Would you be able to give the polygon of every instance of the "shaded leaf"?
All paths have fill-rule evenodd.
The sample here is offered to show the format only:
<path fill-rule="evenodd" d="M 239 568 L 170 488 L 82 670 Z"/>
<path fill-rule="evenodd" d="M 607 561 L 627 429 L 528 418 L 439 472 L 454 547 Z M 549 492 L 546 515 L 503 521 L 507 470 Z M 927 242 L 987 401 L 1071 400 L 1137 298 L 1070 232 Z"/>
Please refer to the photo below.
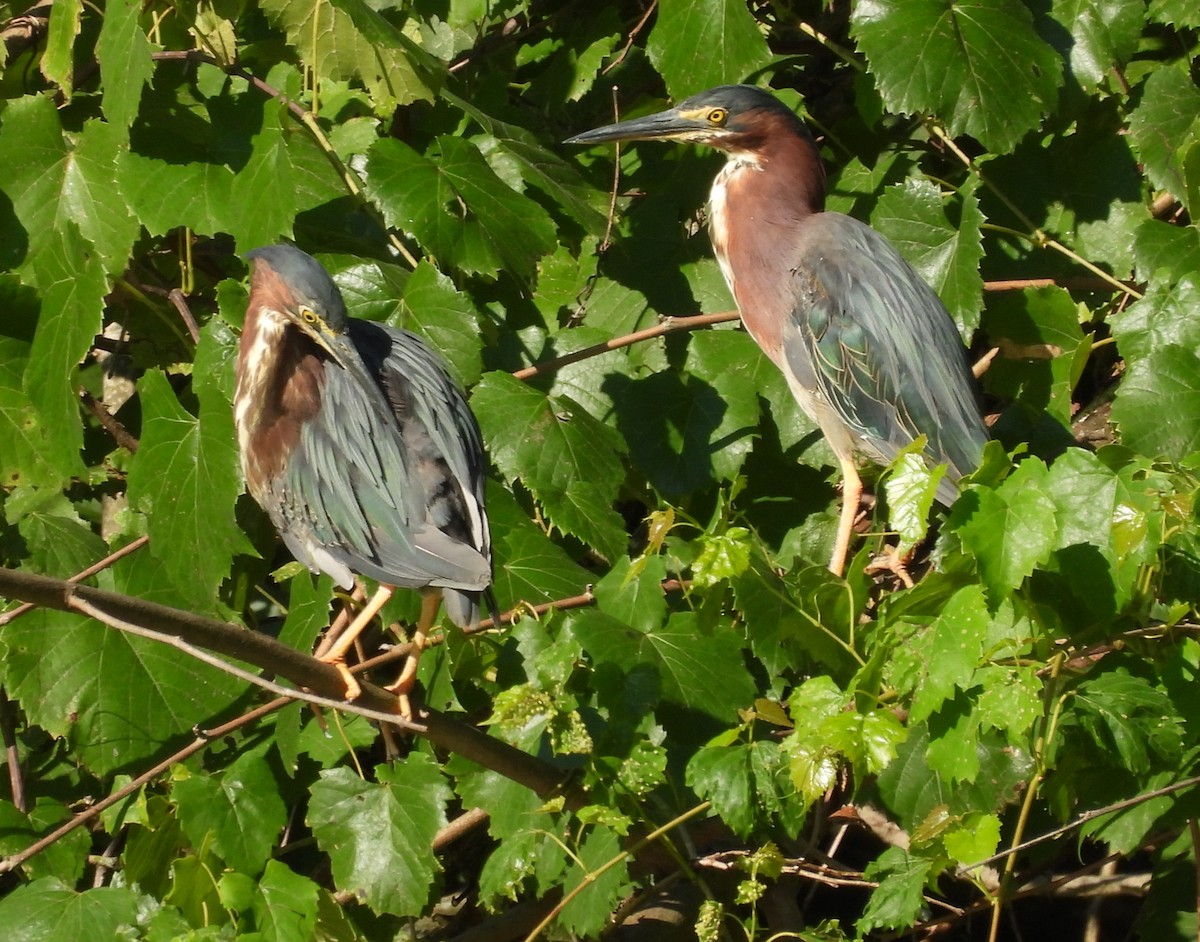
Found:
<path fill-rule="evenodd" d="M 537 258 L 551 250 L 555 241 L 553 224 L 544 208 L 501 181 L 470 141 L 442 135 L 426 156 L 395 139 L 380 139 L 371 148 L 365 185 L 368 193 L 380 205 L 387 223 L 412 234 L 428 251 L 447 265 L 493 278 L 498 269 L 508 269 L 519 277 L 530 278 Z"/>

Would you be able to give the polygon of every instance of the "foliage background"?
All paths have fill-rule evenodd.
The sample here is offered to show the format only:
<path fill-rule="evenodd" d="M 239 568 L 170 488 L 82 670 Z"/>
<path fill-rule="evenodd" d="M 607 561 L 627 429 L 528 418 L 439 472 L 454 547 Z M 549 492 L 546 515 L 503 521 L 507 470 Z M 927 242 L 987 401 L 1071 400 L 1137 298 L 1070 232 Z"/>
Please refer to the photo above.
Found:
<path fill-rule="evenodd" d="M 519 609 L 511 629 L 446 639 L 421 665 L 432 734 L 385 744 L 365 716 L 269 703 L 255 686 L 177 649 L 47 605 L 1 621 L 0 711 L 11 779 L 0 805 L 0 921 L 11 938 L 269 939 L 619 937 L 638 918 L 705 938 L 840 938 L 945 924 L 961 938 L 996 937 L 1001 925 L 1048 928 L 1076 916 L 1153 939 L 1195 938 L 1200 549 L 1195 506 L 1200 435 L 1200 240 L 1190 218 L 1200 197 L 1200 97 L 1194 61 L 1200 17 L 1192 0 L 865 0 L 846 2 L 362 0 L 63 1 L 36 9 L 6 2 L 0 81 L 0 534 L 6 595 L 25 598 L 12 571 L 66 578 L 108 559 L 88 585 L 268 633 L 306 653 L 328 619 L 331 585 L 289 565 L 261 512 L 241 492 L 229 400 L 249 248 L 291 238 L 333 270 L 353 315 L 402 324 L 428 337 L 471 393 L 494 467 L 489 494 L 500 605 Z M 752 341 L 730 323 L 691 332 L 732 307 L 700 223 L 716 154 L 658 144 L 570 153 L 556 142 L 583 129 L 661 106 L 712 84 L 746 80 L 774 86 L 818 131 L 830 172 L 829 207 L 872 222 L 938 289 L 976 355 L 999 348 L 981 383 L 996 443 L 940 526 L 925 576 L 909 590 L 863 575 L 888 516 L 908 540 L 923 536 L 923 474 L 902 462 L 878 488 L 882 504 L 845 581 L 823 570 L 838 500 L 830 454 Z M 1070 903 L 1077 878 L 1112 867 L 1136 905 Z M 1066 823 L 1067 833 L 977 868 L 967 866 Z M 299 684 L 292 662 L 266 663 L 247 649 L 239 661 Z M 565 361 L 564 357 L 663 324 L 652 338 Z M 39 837 L 72 820 L 81 824 L 28 853 Z M 389 614 L 411 620 L 415 601 L 399 598 Z"/>

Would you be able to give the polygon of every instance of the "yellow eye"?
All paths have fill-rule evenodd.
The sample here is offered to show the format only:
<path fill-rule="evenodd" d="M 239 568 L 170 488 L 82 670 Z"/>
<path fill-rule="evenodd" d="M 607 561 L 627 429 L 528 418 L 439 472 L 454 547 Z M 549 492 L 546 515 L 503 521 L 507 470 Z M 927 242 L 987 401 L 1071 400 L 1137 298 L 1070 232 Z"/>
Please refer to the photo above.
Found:
<path fill-rule="evenodd" d="M 714 108 L 708 113 L 707 117 L 708 123 L 718 126 L 724 126 L 728 116 L 727 110 L 723 108 Z"/>
<path fill-rule="evenodd" d="M 300 314 L 302 318 L 306 323 L 311 324 L 317 323 L 318 319 L 317 315 L 311 309 L 306 306 L 300 307 Z"/>

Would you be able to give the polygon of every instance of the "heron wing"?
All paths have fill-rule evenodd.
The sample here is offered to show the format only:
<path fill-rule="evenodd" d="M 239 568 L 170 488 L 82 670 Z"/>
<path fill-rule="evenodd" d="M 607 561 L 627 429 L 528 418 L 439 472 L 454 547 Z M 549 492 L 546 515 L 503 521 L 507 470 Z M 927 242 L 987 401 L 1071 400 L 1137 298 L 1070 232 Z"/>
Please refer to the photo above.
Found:
<path fill-rule="evenodd" d="M 304 424 L 279 499 L 293 525 L 293 542 L 312 547 L 305 562 L 323 569 L 322 554 L 353 571 L 392 585 L 411 587 L 435 586 L 478 593 L 491 582 L 490 547 L 482 501 L 482 446 L 469 408 L 433 353 L 409 335 L 366 322 L 351 321 L 351 339 L 363 359 L 346 370 L 328 362 L 324 375 L 321 420 Z M 464 412 L 474 434 L 465 441 L 441 431 L 439 409 Z M 455 501 L 462 488 L 454 468 L 471 467 L 466 450 L 477 456 L 478 480 L 467 485 L 471 501 Z M 455 525 L 460 516 L 469 521 L 464 531 Z"/>
<path fill-rule="evenodd" d="M 963 344 L 952 320 L 937 296 L 885 238 L 850 216 L 822 212 L 806 219 L 792 264 L 794 297 L 788 332 L 783 342 L 784 357 L 798 384 L 815 393 L 821 404 L 849 429 L 863 451 L 886 463 L 919 435 L 927 437 L 926 454 L 932 462 L 948 464 L 950 474 L 939 489 L 938 499 L 949 504 L 957 494 L 952 482 L 977 466 L 986 437 Z"/>

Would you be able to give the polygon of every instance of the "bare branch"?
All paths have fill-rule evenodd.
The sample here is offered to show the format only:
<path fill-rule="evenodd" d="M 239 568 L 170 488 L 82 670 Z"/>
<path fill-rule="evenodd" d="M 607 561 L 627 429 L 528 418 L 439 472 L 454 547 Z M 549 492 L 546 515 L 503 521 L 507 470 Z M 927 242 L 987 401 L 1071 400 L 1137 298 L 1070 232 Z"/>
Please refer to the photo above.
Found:
<path fill-rule="evenodd" d="M 612 339 L 603 343 L 593 345 L 555 359 L 527 367 L 513 372 L 514 377 L 521 380 L 528 380 L 538 375 L 553 372 L 566 365 L 676 331 L 689 330 L 739 319 L 736 310 L 685 317 L 665 317 L 658 325 Z"/>

